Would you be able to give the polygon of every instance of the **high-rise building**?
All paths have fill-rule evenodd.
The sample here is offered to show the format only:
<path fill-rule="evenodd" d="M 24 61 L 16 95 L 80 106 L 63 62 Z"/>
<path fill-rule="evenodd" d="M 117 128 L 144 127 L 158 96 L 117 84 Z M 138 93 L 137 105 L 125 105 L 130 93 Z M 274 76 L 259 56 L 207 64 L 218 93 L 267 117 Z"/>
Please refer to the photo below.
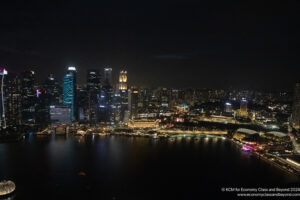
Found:
<path fill-rule="evenodd" d="M 119 88 L 118 88 L 120 91 L 125 90 L 127 90 L 127 71 L 125 70 L 121 70 L 119 76 Z"/>
<path fill-rule="evenodd" d="M 78 87 L 77 85 L 77 102 L 78 116 L 78 120 L 81 122 L 87 122 L 89 118 L 89 102 L 89 94 L 87 90 L 83 85 L 79 85 Z"/>
<path fill-rule="evenodd" d="M 242 99 L 240 105 L 240 109 L 242 113 L 247 113 L 247 105 L 248 103 L 246 99 Z"/>
<path fill-rule="evenodd" d="M 48 95 L 47 91 L 44 89 L 39 89 L 42 88 L 41 86 L 36 89 L 36 96 L 35 115 L 35 123 L 45 127 L 46 126 L 50 123 L 50 109 Z"/>
<path fill-rule="evenodd" d="M 11 126 L 15 128 L 19 125 L 21 125 L 21 80 L 20 76 L 15 74 L 9 73 L 5 79 L 4 84 L 4 94 L 5 102 L 4 100 L 5 106 L 5 114 L 7 126 Z"/>
<path fill-rule="evenodd" d="M 87 71 L 87 90 L 90 91 L 100 91 L 101 87 L 101 76 L 99 70 L 95 69 L 90 69 L 88 70 Z"/>
<path fill-rule="evenodd" d="M 114 113 L 115 106 L 114 103 L 114 92 L 112 87 L 108 85 L 104 85 L 103 87 L 102 85 L 100 97 L 99 104 L 98 120 L 101 122 L 108 124 L 114 123 L 114 118 L 115 120 Z"/>
<path fill-rule="evenodd" d="M 238 112 L 235 114 L 239 117 L 244 117 L 242 118 L 247 117 L 248 117 L 248 107 L 247 109 L 248 101 L 244 98 L 243 97 L 240 103 L 240 109 L 236 111 Z"/>
<path fill-rule="evenodd" d="M 128 110 L 128 93 L 127 76 L 127 71 L 125 70 L 121 70 L 119 76 L 118 93 L 119 96 L 118 101 L 116 106 L 119 111 L 119 117 L 120 121 L 124 121 L 125 115 L 125 111 Z"/>
<path fill-rule="evenodd" d="M 112 80 L 112 68 L 110 68 L 106 67 L 105 69 L 104 67 L 104 76 L 103 85 L 107 85 L 111 86 L 113 85 Z"/>
<path fill-rule="evenodd" d="M 97 114 L 98 110 L 99 100 L 101 89 L 101 76 L 99 70 L 93 69 L 91 69 L 87 71 L 87 107 L 86 111 L 87 119 L 89 122 L 90 123 L 96 123 L 97 121 Z"/>
<path fill-rule="evenodd" d="M 46 80 L 44 84 L 44 90 L 46 91 L 47 99 L 49 106 L 52 105 L 59 105 L 61 102 L 61 88 L 58 82 L 54 77 L 53 74 L 49 74 L 49 75 Z"/>
<path fill-rule="evenodd" d="M 128 106 L 130 114 L 130 118 L 135 118 L 137 116 L 138 112 L 138 103 L 139 93 L 138 89 L 134 88 L 132 88 L 128 90 Z"/>
<path fill-rule="evenodd" d="M 74 121 L 78 119 L 77 101 L 76 82 L 76 68 L 74 67 L 68 67 L 68 70 L 66 75 L 64 76 L 63 81 L 63 105 L 68 106 L 70 106 L 71 110 L 71 117 L 70 115 L 71 121 Z"/>
<path fill-rule="evenodd" d="M 31 123 L 35 123 L 35 113 L 36 99 L 35 80 L 35 72 L 31 70 L 27 70 L 29 71 L 25 71 L 22 73 L 21 90 L 21 109 L 22 123 L 25 124 Z"/>
<path fill-rule="evenodd" d="M 6 69 L 5 68 L 1 68 L 0 70 L 1 80 L 1 107 L 0 112 L 1 110 L 0 115 L 1 113 L 0 118 L 0 128 L 2 128 L 2 127 L 6 128 L 6 118 L 5 113 L 6 115 L 5 106 L 4 85 L 4 78 L 8 73 Z"/>
<path fill-rule="evenodd" d="M 294 98 L 293 103 L 292 118 L 291 123 L 294 128 L 296 129 L 300 129 L 300 82 L 298 83 L 296 83 L 294 91 Z"/>

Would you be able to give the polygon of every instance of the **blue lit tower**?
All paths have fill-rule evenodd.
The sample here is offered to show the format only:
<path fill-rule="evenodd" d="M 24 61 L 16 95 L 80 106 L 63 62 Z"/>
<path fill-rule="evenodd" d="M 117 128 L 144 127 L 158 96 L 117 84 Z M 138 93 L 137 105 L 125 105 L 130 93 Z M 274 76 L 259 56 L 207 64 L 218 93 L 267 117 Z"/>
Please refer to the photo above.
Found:
<path fill-rule="evenodd" d="M 68 67 L 68 70 L 66 75 L 64 76 L 63 81 L 63 104 L 67 106 L 70 106 L 71 110 L 71 121 L 73 121 L 77 120 L 77 112 L 76 87 L 76 68 L 74 67 Z"/>

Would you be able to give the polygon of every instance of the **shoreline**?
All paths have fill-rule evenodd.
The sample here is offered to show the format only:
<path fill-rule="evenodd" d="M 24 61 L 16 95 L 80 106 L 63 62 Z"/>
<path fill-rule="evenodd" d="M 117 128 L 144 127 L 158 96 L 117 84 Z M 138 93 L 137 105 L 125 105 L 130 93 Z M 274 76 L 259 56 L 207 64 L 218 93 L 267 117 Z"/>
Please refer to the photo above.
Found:
<path fill-rule="evenodd" d="M 272 166 L 274 166 L 279 169 L 285 172 L 286 173 L 297 177 L 300 178 L 300 172 L 293 169 L 294 170 L 293 172 L 291 171 L 279 164 L 274 161 L 267 158 L 265 156 L 258 152 L 252 151 L 250 151 L 251 155 L 253 155 L 260 160 L 262 160 L 267 163 L 271 165 Z M 238 147 L 242 147 L 244 145 L 242 144 L 237 142 L 232 139 L 226 138 L 228 139 L 233 143 L 237 145 Z M 289 167 L 293 168 L 290 164 Z"/>

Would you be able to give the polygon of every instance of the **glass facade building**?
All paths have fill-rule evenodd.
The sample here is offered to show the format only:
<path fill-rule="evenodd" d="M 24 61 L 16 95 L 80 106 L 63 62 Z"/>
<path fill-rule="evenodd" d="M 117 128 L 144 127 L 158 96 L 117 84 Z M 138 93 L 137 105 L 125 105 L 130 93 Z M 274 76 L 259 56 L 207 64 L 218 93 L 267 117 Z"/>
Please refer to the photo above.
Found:
<path fill-rule="evenodd" d="M 64 76 L 63 81 L 63 105 L 68 106 L 70 106 L 71 110 L 71 114 L 70 118 L 72 122 L 73 121 L 77 120 L 77 113 L 76 94 L 76 68 L 74 67 L 69 67 L 68 70 L 67 74 Z"/>

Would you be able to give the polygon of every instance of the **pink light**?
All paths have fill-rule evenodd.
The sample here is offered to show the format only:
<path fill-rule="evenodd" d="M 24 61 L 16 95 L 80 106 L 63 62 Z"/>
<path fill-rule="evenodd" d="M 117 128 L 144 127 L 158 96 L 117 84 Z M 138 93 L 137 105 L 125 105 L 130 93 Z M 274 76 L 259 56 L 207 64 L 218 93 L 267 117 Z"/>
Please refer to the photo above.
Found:
<path fill-rule="evenodd" d="M 257 146 L 245 145 L 242 147 L 242 150 L 247 151 L 253 151 L 251 150 L 256 151 L 258 150 Z"/>
<path fill-rule="evenodd" d="M 250 151 L 251 150 L 248 146 L 244 145 L 242 148 L 242 150 L 246 151 Z"/>

